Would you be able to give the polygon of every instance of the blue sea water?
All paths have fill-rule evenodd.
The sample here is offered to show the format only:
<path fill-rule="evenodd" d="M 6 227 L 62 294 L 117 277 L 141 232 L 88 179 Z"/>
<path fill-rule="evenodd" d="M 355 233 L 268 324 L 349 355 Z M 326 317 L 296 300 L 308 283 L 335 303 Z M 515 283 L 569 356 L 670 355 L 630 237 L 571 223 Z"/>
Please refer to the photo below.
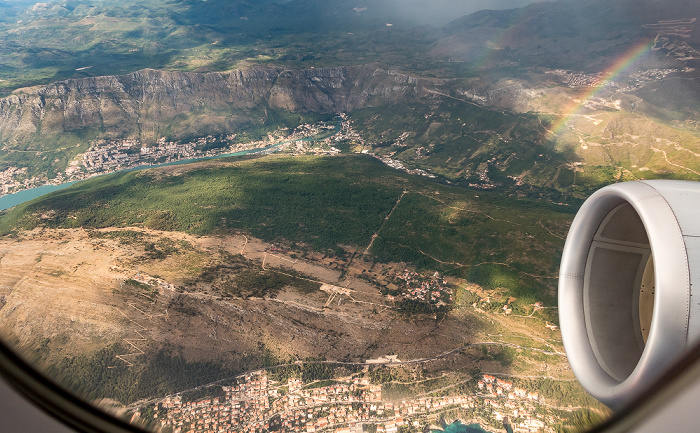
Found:
<path fill-rule="evenodd" d="M 485 430 L 478 424 L 472 424 L 466 425 L 462 424 L 458 421 L 446 426 L 444 429 L 444 433 L 489 433 Z M 432 430 L 433 433 L 440 433 L 436 430 Z"/>
<path fill-rule="evenodd" d="M 10 194 L 0 197 L 0 210 L 5 210 L 29 200 L 39 197 L 46 194 L 66 188 L 75 183 L 75 181 L 66 183 L 58 185 L 46 185 L 21 191 L 16 193 Z"/>

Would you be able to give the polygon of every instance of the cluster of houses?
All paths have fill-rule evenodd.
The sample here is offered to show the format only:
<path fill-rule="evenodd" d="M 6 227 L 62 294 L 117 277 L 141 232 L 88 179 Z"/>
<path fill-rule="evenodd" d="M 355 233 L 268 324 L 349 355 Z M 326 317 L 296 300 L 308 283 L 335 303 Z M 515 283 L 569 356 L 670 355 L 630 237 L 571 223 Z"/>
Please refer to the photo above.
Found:
<path fill-rule="evenodd" d="M 490 190 L 502 185 L 501 183 L 495 182 L 492 181 L 489 176 L 489 168 L 492 166 L 498 168 L 507 164 L 516 154 L 512 153 L 510 157 L 504 160 L 503 160 L 498 157 L 494 157 L 486 161 L 479 164 L 476 171 L 477 176 L 480 183 L 469 183 L 469 186 L 474 188 L 486 190 Z"/>
<path fill-rule="evenodd" d="M 591 74 L 579 73 L 560 69 L 556 69 L 545 72 L 545 73 L 561 76 L 568 86 L 573 88 L 578 87 L 588 87 L 597 85 L 600 81 L 603 73 L 595 73 Z"/>
<path fill-rule="evenodd" d="M 408 299 L 440 305 L 445 305 L 453 300 L 453 290 L 447 280 L 441 277 L 438 271 L 428 277 L 421 275 L 414 271 L 407 269 L 395 276 L 395 280 L 399 280 L 401 284 L 401 296 Z M 394 300 L 391 295 L 388 300 Z"/>
<path fill-rule="evenodd" d="M 90 173 L 94 173 L 112 171 L 133 166 L 142 159 L 140 153 L 128 153 L 124 147 L 120 146 L 118 147 L 93 147 L 82 155 L 82 159 L 79 164 L 72 163 L 68 168 L 66 173 L 70 175 L 83 171 Z"/>
<path fill-rule="evenodd" d="M 362 424 L 376 424 L 378 432 L 395 433 L 402 426 L 411 423 L 409 418 L 438 412 L 450 407 L 474 407 L 473 397 L 423 397 L 415 400 L 392 403 L 382 401 L 382 390 L 380 385 L 371 385 L 367 379 L 349 378 L 340 379 L 331 385 L 314 388 L 305 388 L 301 379 L 291 378 L 283 385 L 271 386 L 264 371 L 240 377 L 238 385 L 222 387 L 224 397 L 208 398 L 192 402 L 185 402 L 181 396 L 169 397 L 156 406 L 154 418 L 162 427 L 171 427 L 176 432 L 261 432 L 275 429 L 283 432 L 310 433 L 325 431 L 347 433 L 362 429 Z"/>
<path fill-rule="evenodd" d="M 269 411 L 270 403 L 268 396 L 268 385 L 266 375 L 257 374 L 244 377 L 240 384 L 229 387 L 222 387 L 225 397 L 209 398 L 192 402 L 186 402 L 179 396 L 164 399 L 156 408 L 154 418 L 162 427 L 169 426 L 180 432 L 248 432 L 269 430 L 270 425 L 265 419 L 265 414 Z"/>
<path fill-rule="evenodd" d="M 381 386 L 372 385 L 360 388 L 356 383 L 341 383 L 309 390 L 301 390 L 301 381 L 297 379 L 289 379 L 289 390 L 287 394 L 273 403 L 273 411 L 280 414 L 281 431 L 312 432 L 327 430 L 344 425 L 355 425 L 359 422 L 370 419 L 373 414 L 385 411 L 381 403 Z"/>
<path fill-rule="evenodd" d="M 499 311 L 506 315 L 510 315 L 512 313 L 513 309 L 509 303 L 507 302 L 501 306 L 501 302 L 493 301 L 489 295 L 484 298 L 482 298 L 472 304 L 472 306 L 475 310 L 480 312 L 489 311 L 493 311 L 497 307 Z M 534 305 L 535 310 L 541 308 L 541 303 L 540 302 Z M 537 304 L 540 304 L 540 307 L 537 307 Z"/>
<path fill-rule="evenodd" d="M 222 136 L 207 135 L 182 143 L 168 141 L 164 136 L 158 139 L 154 146 L 144 146 L 139 139 L 102 140 L 92 141 L 90 150 L 82 154 L 82 159 L 73 161 L 66 171 L 69 175 L 84 171 L 90 173 L 114 171 L 157 162 L 164 163 L 185 159 L 208 157 L 248 150 L 262 148 L 283 142 L 292 142 L 318 134 L 322 128 L 334 128 L 334 126 L 303 124 L 293 130 L 290 135 L 268 134 L 267 140 L 260 140 L 243 143 L 235 143 L 238 134 L 229 134 Z"/>
<path fill-rule="evenodd" d="M 66 172 L 68 176 L 83 173 L 91 174 L 109 172 L 150 164 L 156 162 L 165 163 L 183 159 L 213 156 L 219 154 L 235 152 L 240 148 L 257 147 L 268 144 L 262 141 L 248 143 L 244 146 L 229 143 L 236 135 L 230 135 L 220 138 L 210 135 L 183 143 L 168 141 L 163 137 L 159 138 L 154 146 L 144 146 L 139 139 L 102 140 L 93 141 L 89 150 L 82 154 L 80 159 L 72 161 Z M 204 151 L 206 146 L 223 140 L 226 145 Z"/>
<path fill-rule="evenodd" d="M 487 392 L 487 396 L 483 401 L 484 406 L 492 410 L 492 416 L 495 421 L 501 422 L 507 419 L 515 432 L 554 432 L 552 426 L 562 420 L 552 415 L 545 415 L 534 411 L 536 404 L 541 402 L 541 396 L 536 392 L 532 392 L 512 385 L 512 383 L 490 375 L 485 375 L 478 383 L 479 390 Z"/>
<path fill-rule="evenodd" d="M 5 170 L 0 172 L 0 190 L 3 194 L 7 194 L 12 192 L 16 190 L 24 184 L 19 182 L 16 178 L 27 172 L 27 167 L 20 168 L 14 167 L 10 167 Z M 27 183 L 30 180 L 26 179 Z"/>
<path fill-rule="evenodd" d="M 369 414 L 384 410 L 381 400 L 381 386 L 371 385 L 362 385 L 359 379 L 349 379 L 326 386 L 304 390 L 300 379 L 289 378 L 285 386 L 279 385 L 272 388 L 264 371 L 239 377 L 239 383 L 233 386 L 222 386 L 224 397 L 205 399 L 193 402 L 184 402 L 181 396 L 167 398 L 157 405 L 154 417 L 162 427 L 171 426 L 175 431 L 238 432 L 258 432 L 269 431 L 271 427 L 278 426 L 282 431 L 297 432 L 312 432 L 323 430 L 335 425 L 353 425 L 369 418 Z"/>
<path fill-rule="evenodd" d="M 315 145 L 311 145 L 307 142 L 300 140 L 298 140 L 292 143 L 289 149 L 294 155 L 308 154 L 317 155 L 335 155 L 341 153 L 341 150 L 329 144 L 332 139 L 328 138 L 321 142 L 322 146 Z"/>
<path fill-rule="evenodd" d="M 397 170 L 400 170 L 412 175 L 416 175 L 431 178 L 437 178 L 437 176 L 423 169 L 415 168 L 409 168 L 401 161 L 397 159 L 393 159 L 389 157 L 374 154 L 367 149 L 361 151 L 362 154 L 366 154 L 374 157 L 378 159 L 383 163 L 388 166 Z"/>
<path fill-rule="evenodd" d="M 403 162 L 397 159 L 393 159 L 389 156 L 378 155 L 368 149 L 363 149 L 360 153 L 368 155 L 378 159 L 386 165 L 397 170 L 403 171 L 409 174 L 433 178 L 437 178 L 437 176 L 423 169 L 407 167 Z M 332 139 L 338 141 L 348 140 L 363 146 L 366 144 L 361 135 L 353 129 L 351 120 L 342 112 L 340 116 L 342 120 L 340 131 Z M 410 133 L 404 131 L 395 142 L 393 146 L 400 147 L 407 147 L 405 140 L 410 137 Z"/>
<path fill-rule="evenodd" d="M 665 78 L 669 75 L 673 73 L 677 73 L 682 72 L 687 73 L 695 71 L 693 68 L 686 68 L 680 69 L 672 68 L 658 69 L 660 68 L 649 69 L 635 73 L 631 74 L 630 78 L 641 82 L 661 80 Z"/>
<path fill-rule="evenodd" d="M 238 377 L 235 385 L 222 387 L 222 396 L 187 402 L 180 396 L 168 397 L 155 406 L 154 419 L 162 427 L 171 427 L 175 433 L 194 432 L 229 433 L 233 432 L 254 433 L 274 430 L 282 432 L 307 433 L 325 432 L 352 433 L 363 431 L 363 426 L 374 425 L 378 433 L 395 433 L 405 426 L 417 431 L 430 423 L 434 423 L 448 410 L 473 410 L 477 408 L 488 409 L 491 419 L 500 422 L 508 420 L 516 432 L 553 431 L 547 424 L 552 425 L 561 420 L 551 416 L 534 413 L 541 396 L 514 386 L 509 382 L 486 374 L 478 383 L 479 390 L 488 394 L 432 397 L 428 396 L 397 402 L 382 401 L 382 385 L 372 385 L 367 378 L 347 377 L 328 382 L 315 382 L 307 384 L 295 377 L 281 382 L 270 382 L 264 370 Z"/>
<path fill-rule="evenodd" d="M 89 150 L 72 160 L 64 172 L 59 172 L 54 179 L 36 177 L 21 179 L 26 175 L 27 167 L 12 167 L 0 172 L 0 194 L 6 194 L 49 183 L 58 184 L 70 181 L 80 180 L 97 175 L 157 163 L 166 163 L 186 159 L 201 158 L 263 148 L 277 144 L 297 141 L 318 134 L 321 129 L 334 128 L 336 126 L 303 124 L 293 130 L 291 134 L 269 134 L 266 140 L 260 140 L 243 143 L 235 143 L 237 133 L 218 136 L 208 135 L 182 143 L 169 141 L 164 137 L 159 138 L 153 146 L 146 146 L 138 139 L 102 139 L 91 141 Z M 319 152 L 325 154 L 340 153 L 339 149 L 332 147 Z M 308 148 L 306 153 L 311 153 Z"/>
<path fill-rule="evenodd" d="M 341 119 L 340 129 L 337 134 L 334 135 L 333 140 L 337 142 L 347 140 L 352 141 L 356 143 L 363 144 L 364 142 L 360 134 L 354 130 L 352 126 L 352 122 L 349 118 L 346 113 L 340 113 L 339 116 Z"/>
<path fill-rule="evenodd" d="M 506 396 L 509 400 L 522 399 L 527 399 L 533 401 L 539 401 L 540 397 L 538 393 L 534 392 L 529 392 L 524 389 L 518 387 L 514 387 L 512 383 L 500 379 L 490 375 L 484 375 L 482 380 L 478 381 L 478 388 L 481 390 L 485 390 L 489 395 Z"/>

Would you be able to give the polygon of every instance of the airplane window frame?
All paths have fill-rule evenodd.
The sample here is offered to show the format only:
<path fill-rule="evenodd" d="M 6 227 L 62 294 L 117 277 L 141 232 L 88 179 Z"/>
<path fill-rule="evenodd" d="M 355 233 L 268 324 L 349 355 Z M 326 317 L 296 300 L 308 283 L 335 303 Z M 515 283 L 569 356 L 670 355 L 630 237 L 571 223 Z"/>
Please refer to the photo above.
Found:
<path fill-rule="evenodd" d="M 669 368 L 648 386 L 640 392 L 638 396 L 622 408 L 614 412 L 610 418 L 586 431 L 589 433 L 619 433 L 635 431 L 646 422 L 653 415 L 659 412 L 664 408 L 674 403 L 673 399 L 693 387 L 700 387 L 700 342 L 696 342 L 686 352 L 673 362 Z"/>
<path fill-rule="evenodd" d="M 63 388 L 50 380 L 42 373 L 30 365 L 4 342 L 0 339 L 0 375 L 12 387 L 33 404 L 56 419 L 78 432 L 85 433 L 149 433 L 149 432 L 107 413 Z"/>

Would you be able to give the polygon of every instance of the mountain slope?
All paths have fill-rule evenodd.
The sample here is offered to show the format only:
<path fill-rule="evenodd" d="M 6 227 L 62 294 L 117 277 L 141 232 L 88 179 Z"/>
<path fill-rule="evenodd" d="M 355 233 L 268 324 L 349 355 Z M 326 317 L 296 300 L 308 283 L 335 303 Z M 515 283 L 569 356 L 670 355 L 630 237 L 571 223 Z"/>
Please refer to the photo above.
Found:
<path fill-rule="evenodd" d="M 442 34 L 432 52 L 433 57 L 458 61 L 477 61 L 479 66 L 504 68 L 510 62 L 519 67 L 537 67 L 569 69 L 588 72 L 598 72 L 618 56 L 622 55 L 632 46 L 645 39 L 651 40 L 664 31 L 682 39 L 688 44 L 697 46 L 700 41 L 699 24 L 695 19 L 700 16 L 700 6 L 695 2 L 681 0 L 670 2 L 645 1 L 635 2 L 625 0 L 609 1 L 592 0 L 580 1 L 563 1 L 538 3 L 518 9 L 499 11 L 484 10 L 455 20 L 441 29 Z M 680 35 L 674 27 L 687 22 L 689 26 L 687 34 Z"/>

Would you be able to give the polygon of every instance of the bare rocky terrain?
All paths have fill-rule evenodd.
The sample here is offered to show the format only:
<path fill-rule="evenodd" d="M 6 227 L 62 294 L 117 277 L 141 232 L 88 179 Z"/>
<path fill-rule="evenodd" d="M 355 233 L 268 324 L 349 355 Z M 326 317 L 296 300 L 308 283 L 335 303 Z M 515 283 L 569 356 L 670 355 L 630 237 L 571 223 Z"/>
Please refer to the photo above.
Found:
<path fill-rule="evenodd" d="M 373 313 L 362 305 L 351 302 L 336 302 L 324 309 L 328 294 L 320 291 L 309 294 L 302 294 L 287 288 L 274 299 L 233 299 L 222 301 L 218 295 L 207 292 L 207 287 L 174 290 L 159 288 L 157 293 L 140 293 L 125 286 L 123 281 L 138 275 L 156 275 L 180 288 L 192 270 L 221 259 L 221 250 L 239 250 L 244 245 L 253 260 L 264 254 L 261 242 L 245 242 L 243 237 L 234 239 L 194 238 L 180 234 L 150 234 L 190 243 L 192 250 L 162 260 L 144 261 L 136 259 L 144 253 L 137 247 L 121 245 L 112 239 L 92 238 L 82 230 L 43 231 L 26 234 L 23 240 L 3 240 L 2 285 L 5 304 L 2 310 L 3 325 L 23 343 L 44 338 L 59 339 L 65 354 L 89 351 L 141 333 L 147 339 L 136 344 L 140 349 L 169 343 L 181 347 L 192 358 L 210 357 L 212 353 L 225 354 L 236 353 L 244 355 L 257 350 L 258 340 L 283 355 L 302 357 L 321 356 L 333 359 L 372 357 L 373 352 L 366 349 L 385 335 L 377 355 L 414 342 L 416 335 L 425 336 L 420 323 L 399 319 L 391 310 Z M 305 270 L 328 277 L 335 276 L 321 267 L 305 266 Z M 358 299 L 373 297 L 368 294 L 359 294 Z M 375 292 L 375 302 L 383 303 Z M 274 260 L 267 260 L 268 267 Z"/>
<path fill-rule="evenodd" d="M 311 260 L 292 260 L 286 255 L 269 253 L 269 244 L 243 236 L 215 237 L 196 237 L 185 234 L 130 228 L 93 231 L 43 229 L 0 240 L 0 294 L 4 303 L 0 309 L 0 324 L 4 337 L 22 347 L 44 347 L 52 359 L 91 353 L 118 342 L 128 350 L 113 360 L 114 364 L 124 363 L 133 366 L 141 354 L 148 354 L 166 348 L 190 361 L 215 361 L 244 368 L 258 368 L 262 351 L 289 362 L 311 358 L 355 363 L 392 354 L 404 361 L 428 359 L 476 342 L 515 343 L 501 337 L 506 326 L 510 337 L 521 334 L 529 340 L 548 342 L 550 350 L 561 350 L 558 332 L 533 325 L 535 319 L 496 316 L 480 313 L 470 307 L 456 308 L 440 321 L 427 315 L 403 316 L 371 285 L 351 277 L 338 281 L 339 273 Z M 266 269 L 287 265 L 282 271 L 297 268 L 311 279 L 326 283 L 318 290 L 306 292 L 289 285 L 271 297 L 246 299 L 221 295 L 213 284 L 193 280 L 192 276 L 208 266 L 222 263 L 233 257 L 255 267 L 265 262 Z M 482 352 L 469 349 L 421 366 L 439 371 L 444 368 L 466 368 L 477 363 L 491 371 L 512 371 L 493 360 L 485 359 Z M 144 245 L 150 242 L 177 244 L 177 251 L 162 259 L 148 259 Z M 568 376 L 563 355 L 561 365 L 549 364 L 548 373 Z M 126 243 L 114 233 L 140 233 L 139 241 Z M 538 362 L 527 361 L 520 367 L 530 371 L 541 371 Z M 132 285 L 135 280 L 148 282 L 152 285 Z"/>

